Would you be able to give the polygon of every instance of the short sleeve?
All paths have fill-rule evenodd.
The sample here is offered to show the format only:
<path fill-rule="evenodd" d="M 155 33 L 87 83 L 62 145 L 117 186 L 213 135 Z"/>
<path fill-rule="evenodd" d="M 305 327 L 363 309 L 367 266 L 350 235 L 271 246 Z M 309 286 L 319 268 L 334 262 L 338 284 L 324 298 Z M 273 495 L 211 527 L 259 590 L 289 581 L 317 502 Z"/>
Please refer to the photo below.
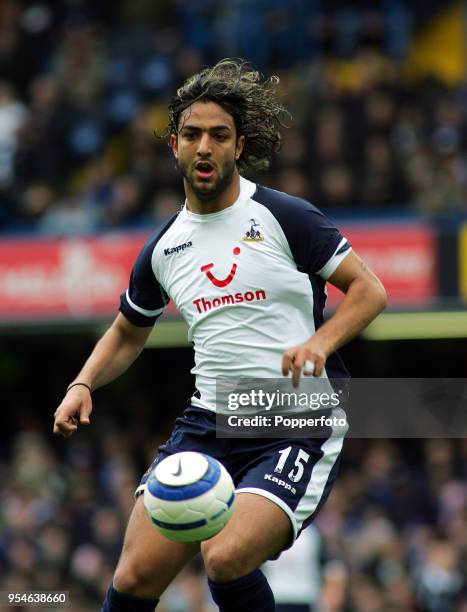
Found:
<path fill-rule="evenodd" d="M 158 241 L 174 220 L 175 216 L 158 234 L 147 241 L 140 252 L 132 268 L 128 289 L 120 296 L 120 312 L 134 325 L 143 327 L 152 326 L 162 313 L 169 300 L 168 295 L 160 284 L 153 270 L 152 259 L 155 247 Z"/>

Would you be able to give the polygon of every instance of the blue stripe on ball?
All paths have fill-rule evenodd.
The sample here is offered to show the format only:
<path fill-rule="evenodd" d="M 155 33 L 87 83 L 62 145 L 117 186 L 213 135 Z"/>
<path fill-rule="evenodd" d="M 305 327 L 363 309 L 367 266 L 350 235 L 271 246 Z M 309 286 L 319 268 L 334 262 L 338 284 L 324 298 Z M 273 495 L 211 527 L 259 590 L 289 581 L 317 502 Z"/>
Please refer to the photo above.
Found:
<path fill-rule="evenodd" d="M 157 526 L 167 530 L 176 531 L 180 531 L 198 528 L 206 525 L 208 520 L 204 519 L 187 523 L 178 524 L 168 523 L 151 517 L 152 522 Z"/>
<path fill-rule="evenodd" d="M 204 455 L 208 462 L 208 469 L 203 477 L 198 481 L 192 484 L 183 486 L 169 485 L 162 484 L 157 478 L 153 472 L 147 482 L 147 486 L 151 494 L 156 498 L 168 501 L 174 501 L 189 500 L 199 496 L 209 491 L 218 481 L 221 474 L 221 470 L 219 464 L 209 456 Z"/>
<path fill-rule="evenodd" d="M 227 507 L 229 508 L 232 504 L 235 498 L 235 492 L 233 492 L 230 498 L 227 502 Z"/>
<path fill-rule="evenodd" d="M 226 503 L 227 508 L 223 508 L 213 515 L 210 518 L 211 521 L 216 519 L 220 517 L 223 513 L 227 511 L 233 503 L 235 497 L 235 493 L 233 493 L 231 497 Z"/>

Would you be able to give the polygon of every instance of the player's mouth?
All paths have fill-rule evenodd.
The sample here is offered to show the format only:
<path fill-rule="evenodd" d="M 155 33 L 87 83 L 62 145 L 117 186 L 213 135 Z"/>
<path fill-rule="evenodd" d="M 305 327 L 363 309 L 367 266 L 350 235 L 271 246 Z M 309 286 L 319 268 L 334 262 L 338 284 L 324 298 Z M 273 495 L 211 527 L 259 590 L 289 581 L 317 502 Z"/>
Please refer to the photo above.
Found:
<path fill-rule="evenodd" d="M 213 164 L 208 161 L 201 161 L 196 163 L 195 168 L 196 174 L 201 180 L 206 180 L 212 177 L 215 169 Z"/>

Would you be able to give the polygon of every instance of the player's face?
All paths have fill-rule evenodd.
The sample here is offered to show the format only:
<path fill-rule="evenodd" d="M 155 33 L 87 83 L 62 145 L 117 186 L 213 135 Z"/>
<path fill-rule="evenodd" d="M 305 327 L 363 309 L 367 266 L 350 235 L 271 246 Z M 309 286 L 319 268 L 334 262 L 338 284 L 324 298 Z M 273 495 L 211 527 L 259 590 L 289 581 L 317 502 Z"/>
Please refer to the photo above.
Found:
<path fill-rule="evenodd" d="M 242 152 L 244 141 L 244 137 L 237 138 L 235 124 L 232 116 L 215 102 L 200 102 L 194 103 L 181 114 L 178 135 L 171 135 L 171 146 L 187 186 L 198 199 L 204 201 L 210 201 L 215 199 L 231 185 L 236 168 L 236 163 Z"/>

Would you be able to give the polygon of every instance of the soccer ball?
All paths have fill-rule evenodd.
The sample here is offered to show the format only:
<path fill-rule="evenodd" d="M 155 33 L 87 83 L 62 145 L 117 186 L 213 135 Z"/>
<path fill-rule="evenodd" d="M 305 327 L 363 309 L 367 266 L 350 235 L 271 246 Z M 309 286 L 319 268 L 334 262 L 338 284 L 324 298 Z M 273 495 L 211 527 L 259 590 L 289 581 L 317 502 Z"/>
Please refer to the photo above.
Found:
<path fill-rule="evenodd" d="M 193 542 L 209 539 L 218 533 L 226 524 L 232 515 L 235 496 L 234 485 L 229 473 L 219 461 L 207 455 L 195 452 L 181 452 L 169 456 L 156 465 L 148 479 L 144 495 L 144 506 L 149 519 L 159 532 L 171 540 L 181 542 Z"/>

